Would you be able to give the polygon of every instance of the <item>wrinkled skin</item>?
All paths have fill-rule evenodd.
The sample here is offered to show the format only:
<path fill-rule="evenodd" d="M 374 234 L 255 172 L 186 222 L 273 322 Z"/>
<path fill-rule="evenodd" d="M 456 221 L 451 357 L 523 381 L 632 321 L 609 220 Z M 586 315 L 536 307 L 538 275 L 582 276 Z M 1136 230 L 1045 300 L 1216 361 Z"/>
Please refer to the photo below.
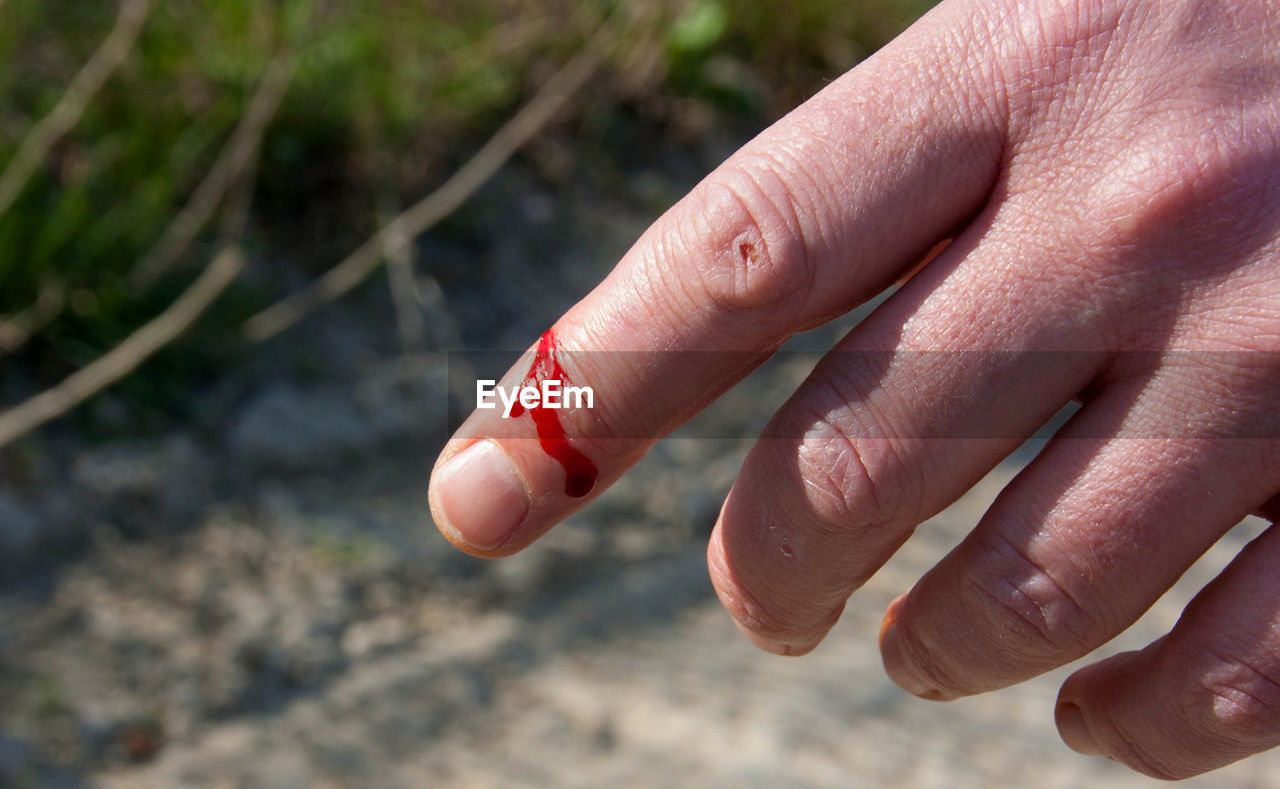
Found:
<path fill-rule="evenodd" d="M 896 353 L 830 355 L 782 408 L 746 460 L 710 539 L 709 567 L 718 594 L 747 637 L 769 651 L 799 655 L 817 646 L 852 594 L 924 520 L 957 498 L 1066 402 L 1082 403 L 1075 417 L 1009 486 L 967 538 L 890 607 L 881 640 L 885 668 L 898 685 L 924 698 L 947 699 L 1012 685 L 1085 655 L 1129 626 L 1223 533 L 1249 513 L 1280 516 L 1280 55 L 1280 4 L 1261 0 L 948 0 L 890 45 L 746 145 L 649 229 L 606 280 L 555 324 L 564 349 L 774 351 L 787 336 L 833 319 L 901 279 L 940 239 L 955 239 L 840 342 L 839 349 Z M 1272 525 L 1190 604 L 1176 628 L 1153 645 L 1088 666 L 1065 681 L 1055 714 L 1061 735 L 1077 751 L 1108 756 L 1154 777 L 1177 778 L 1202 772 L 1280 744 L 1280 530 Z M 466 422 L 432 473 L 432 511 L 446 536 L 471 553 L 495 557 L 517 551 L 585 502 L 563 495 L 563 471 L 532 442 L 499 431 L 493 411 Z M 570 439 L 601 467 L 600 492 L 653 442 L 606 436 L 661 436 L 746 374 L 742 353 L 695 365 L 674 353 L 660 370 L 581 362 L 575 375 L 597 389 L 596 410 L 567 416 Z M 473 446 L 472 462 L 445 466 Z"/>

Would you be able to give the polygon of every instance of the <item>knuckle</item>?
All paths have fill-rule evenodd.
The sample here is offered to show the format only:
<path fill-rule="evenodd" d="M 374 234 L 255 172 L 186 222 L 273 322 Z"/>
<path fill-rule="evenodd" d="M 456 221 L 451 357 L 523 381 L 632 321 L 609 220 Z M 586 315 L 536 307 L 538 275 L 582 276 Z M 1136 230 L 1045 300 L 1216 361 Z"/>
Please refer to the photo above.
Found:
<path fill-rule="evenodd" d="M 1245 659 L 1215 656 L 1215 667 L 1202 680 L 1202 686 L 1208 695 L 1209 714 L 1203 719 L 1203 725 L 1211 730 L 1207 733 L 1217 739 L 1225 738 L 1233 743 L 1270 745 L 1280 740 L 1280 668 L 1274 664 L 1260 666 Z"/>
<path fill-rule="evenodd" d="M 908 495 L 904 463 L 893 438 L 843 425 L 841 421 L 855 419 L 848 411 L 841 411 L 841 418 L 814 410 L 809 413 L 797 452 L 796 460 L 807 506 L 820 523 L 844 530 L 860 526 L 880 526 L 913 518 L 913 512 L 907 509 L 908 502 L 918 502 L 921 497 Z"/>
<path fill-rule="evenodd" d="M 1178 736 L 1141 727 L 1135 719 L 1126 717 L 1109 717 L 1100 722 L 1108 729 L 1110 749 L 1117 759 L 1154 778 L 1170 781 L 1187 779 L 1280 744 L 1280 666 L 1273 661 L 1259 664 L 1242 657 L 1230 657 L 1209 649 L 1203 658 L 1213 667 L 1198 677 L 1198 686 L 1178 705 L 1182 711 L 1177 729 Z"/>
<path fill-rule="evenodd" d="M 1223 139 L 1218 132 L 1186 133 L 1163 128 L 1150 139 L 1133 143 L 1123 157 L 1112 163 L 1094 190 L 1087 218 L 1108 229 L 1110 243 L 1126 247 L 1191 236 L 1209 238 L 1222 245 L 1236 238 L 1250 239 L 1259 216 L 1259 199 L 1266 190 L 1264 180 L 1255 176 L 1260 162 L 1257 154 L 1243 149 L 1241 142 Z M 1188 121 L 1186 125 L 1197 129 L 1202 122 Z"/>
<path fill-rule="evenodd" d="M 973 609 L 981 613 L 981 624 L 1020 666 L 1038 670 L 1053 667 L 1068 659 L 1084 655 L 1097 646 L 1111 629 L 1100 613 L 1081 603 L 1079 595 L 1027 551 L 1003 536 L 986 539 L 976 555 L 983 557 L 969 566 L 963 589 Z"/>
<path fill-rule="evenodd" d="M 778 321 L 777 311 L 785 311 L 812 289 L 814 273 L 799 225 L 798 212 L 788 180 L 768 165 L 724 167 L 693 191 L 686 221 L 678 223 L 676 231 L 681 237 L 678 246 L 689 251 L 695 286 L 716 309 L 738 316 L 758 316 L 760 320 Z"/>

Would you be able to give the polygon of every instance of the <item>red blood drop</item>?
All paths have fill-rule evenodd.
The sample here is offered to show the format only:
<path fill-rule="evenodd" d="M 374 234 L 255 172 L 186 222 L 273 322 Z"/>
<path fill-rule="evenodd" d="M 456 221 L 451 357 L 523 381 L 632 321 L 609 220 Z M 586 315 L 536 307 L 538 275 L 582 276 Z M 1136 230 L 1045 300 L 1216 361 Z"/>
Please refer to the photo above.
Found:
<path fill-rule="evenodd" d="M 558 414 L 558 409 L 546 408 L 540 404 L 528 409 L 534 422 L 541 448 L 561 465 L 566 474 L 565 492 L 569 497 L 579 498 L 587 495 L 593 488 L 598 476 L 598 470 L 595 464 L 581 452 L 570 446 Z M 533 363 L 521 386 L 538 386 L 542 380 L 559 380 L 564 388 L 572 385 L 558 360 L 559 347 L 551 329 L 541 336 Z M 511 407 L 511 417 L 519 417 L 527 410 L 518 401 Z"/>

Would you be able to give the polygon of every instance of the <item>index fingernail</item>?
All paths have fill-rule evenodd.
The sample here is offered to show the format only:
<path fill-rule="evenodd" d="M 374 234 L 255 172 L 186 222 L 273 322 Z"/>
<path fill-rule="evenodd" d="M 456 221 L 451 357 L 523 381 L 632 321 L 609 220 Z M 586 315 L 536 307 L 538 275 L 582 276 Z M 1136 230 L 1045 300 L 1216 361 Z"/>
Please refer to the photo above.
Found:
<path fill-rule="evenodd" d="M 480 551 L 490 551 L 500 546 L 523 522 L 529 510 L 530 502 L 524 481 L 507 453 L 493 441 L 484 440 L 477 442 L 449 460 L 436 474 L 435 489 L 442 529 L 457 542 Z"/>

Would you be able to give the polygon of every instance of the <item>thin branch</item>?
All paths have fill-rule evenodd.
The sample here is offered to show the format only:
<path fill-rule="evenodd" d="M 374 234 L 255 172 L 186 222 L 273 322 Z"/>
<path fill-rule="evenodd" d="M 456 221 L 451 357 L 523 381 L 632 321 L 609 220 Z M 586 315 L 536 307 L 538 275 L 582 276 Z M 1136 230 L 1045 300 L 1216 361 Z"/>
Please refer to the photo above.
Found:
<path fill-rule="evenodd" d="M 254 190 L 256 186 L 259 167 L 261 159 L 260 150 L 256 150 L 240 172 L 231 189 L 218 231 L 217 248 L 241 244 L 247 228 Z"/>
<path fill-rule="evenodd" d="M 406 350 L 415 349 L 421 344 L 426 329 L 416 292 L 414 251 L 411 243 L 404 239 L 388 237 L 385 245 L 390 291 L 402 345 Z M 392 216 L 389 210 L 379 211 L 379 222 L 387 225 Z"/>
<path fill-rule="evenodd" d="M 395 218 L 306 290 L 286 298 L 249 319 L 245 326 L 245 334 L 252 342 L 264 341 L 289 328 L 311 312 L 348 292 L 383 265 L 392 249 L 407 243 L 451 213 L 508 161 L 515 152 L 542 129 L 595 72 L 607 50 L 598 34 L 585 48 L 564 66 L 503 126 L 493 135 L 477 153 L 436 190 Z"/>
<path fill-rule="evenodd" d="M 537 42 L 544 36 L 550 24 L 547 13 L 543 13 L 532 18 L 517 17 L 502 24 L 491 32 L 487 38 L 453 50 L 448 53 L 448 61 L 452 63 L 480 62 L 491 63 L 512 55 Z"/>
<path fill-rule="evenodd" d="M 35 302 L 12 318 L 0 320 L 0 357 L 15 352 L 60 315 L 65 305 L 65 293 L 61 283 L 51 280 L 42 284 Z"/>
<path fill-rule="evenodd" d="M 0 414 L 0 448 L 25 434 L 66 413 L 127 375 L 186 331 L 212 304 L 240 273 L 245 263 L 240 243 L 246 227 L 257 169 L 258 156 L 252 156 L 232 188 L 231 201 L 219 232 L 220 251 L 196 280 L 163 312 L 106 353 L 59 384 Z M 57 301 L 61 310 L 61 291 L 59 287 Z"/>
<path fill-rule="evenodd" d="M 77 123 L 90 100 L 125 59 L 150 10 L 150 0 L 123 0 L 115 26 L 87 62 L 74 77 L 54 109 L 30 130 L 0 177 L 0 216 L 9 209 L 56 142 Z"/>
<path fill-rule="evenodd" d="M 129 374 L 154 354 L 185 332 L 231 283 L 244 266 L 243 253 L 237 245 L 224 248 L 182 295 L 161 314 L 137 330 L 113 349 L 53 387 L 0 414 L 0 448 L 16 439 L 71 410 L 102 390 Z"/>
<path fill-rule="evenodd" d="M 294 71 L 295 59 L 291 49 L 286 48 L 275 55 L 269 63 L 242 118 L 210 170 L 181 211 L 168 226 L 160 239 L 134 267 L 129 276 L 131 285 L 139 289 L 148 287 L 164 274 L 187 249 L 223 200 L 227 192 L 240 178 L 256 158 L 266 126 L 274 116 L 291 80 Z"/>

